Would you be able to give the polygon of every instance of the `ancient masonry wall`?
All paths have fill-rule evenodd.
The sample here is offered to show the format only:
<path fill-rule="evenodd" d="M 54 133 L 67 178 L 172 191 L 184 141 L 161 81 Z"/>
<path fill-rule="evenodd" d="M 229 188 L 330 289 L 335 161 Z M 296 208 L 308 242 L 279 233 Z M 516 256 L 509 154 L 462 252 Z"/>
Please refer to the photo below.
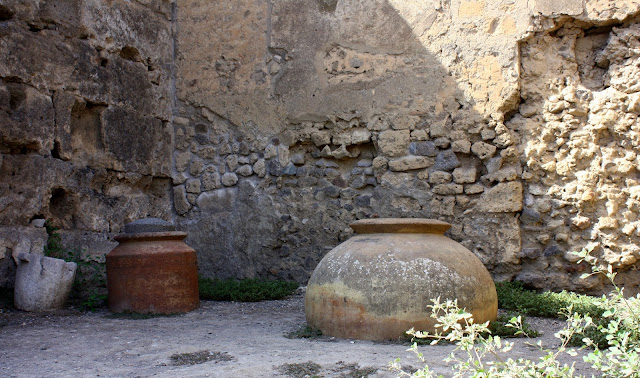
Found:
<path fill-rule="evenodd" d="M 351 235 L 350 221 L 371 217 L 433 217 L 454 224 L 448 235 L 476 253 L 497 279 L 520 279 L 536 287 L 598 291 L 604 283 L 596 278 L 579 278 L 588 266 L 577 264 L 573 251 L 592 246 L 596 255 L 615 266 L 629 291 L 638 291 L 638 207 L 640 203 L 637 153 L 640 106 L 638 102 L 640 1 L 507 0 L 498 2 L 478 0 L 312 0 L 301 6 L 297 0 L 247 0 L 204 2 L 147 0 L 102 2 L 98 1 L 24 2 L 0 0 L 0 117 L 1 127 L 0 234 L 6 256 L 0 265 L 10 271 L 10 254 L 23 249 L 41 250 L 43 230 L 29 225 L 33 220 L 46 219 L 63 228 L 68 241 L 100 254 L 111 247 L 109 237 L 128 221 L 149 215 L 173 220 L 190 235 L 187 241 L 198 251 L 200 274 L 215 277 L 276 277 L 304 282 L 324 254 Z"/>
<path fill-rule="evenodd" d="M 189 242 L 199 250 L 202 272 L 212 276 L 260 276 L 304 280 L 327 251 L 350 236 L 349 221 L 370 217 L 434 217 L 454 224 L 448 235 L 474 251 L 497 279 L 519 279 L 537 287 L 597 291 L 603 287 L 600 278 L 579 278 L 589 268 L 570 252 L 593 246 L 595 254 L 621 270 L 621 278 L 630 291 L 638 291 L 637 172 L 637 76 L 638 3 L 634 1 L 475 1 L 319 0 L 301 8 L 297 2 L 243 0 L 229 4 L 178 3 L 178 33 L 176 146 L 172 180 L 177 222 L 190 233 Z"/>
<path fill-rule="evenodd" d="M 21 252 L 41 252 L 48 236 L 42 225 L 44 219 L 62 230 L 63 242 L 71 248 L 80 248 L 91 254 L 103 255 L 115 245 L 111 236 L 122 228 L 124 223 L 146 216 L 171 217 L 170 188 L 172 137 L 172 74 L 173 48 L 172 3 L 160 0 L 134 1 L 117 0 L 106 2 L 96 0 L 32 1 L 0 0 L 0 286 L 13 286 L 16 255 Z"/>

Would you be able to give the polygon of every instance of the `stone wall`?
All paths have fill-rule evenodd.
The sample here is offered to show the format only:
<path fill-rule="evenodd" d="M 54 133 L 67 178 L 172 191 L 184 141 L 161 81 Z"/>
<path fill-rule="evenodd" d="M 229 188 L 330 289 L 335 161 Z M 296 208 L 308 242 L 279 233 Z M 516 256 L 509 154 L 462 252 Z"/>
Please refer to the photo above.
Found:
<path fill-rule="evenodd" d="M 44 219 L 64 231 L 63 238 L 69 248 L 83 248 L 89 253 L 104 253 L 104 243 L 127 222 L 147 215 L 171 219 L 170 187 L 172 143 L 173 69 L 174 34 L 172 23 L 172 2 L 159 0 L 121 1 L 76 0 L 30 1 L 0 0 L 0 270 L 0 285 L 11 286 L 15 263 L 11 257 L 22 251 L 40 253 L 48 237 L 42 225 Z"/>
<path fill-rule="evenodd" d="M 326 252 L 351 235 L 350 221 L 372 217 L 431 217 L 454 224 L 448 235 L 476 253 L 497 280 L 520 279 L 535 287 L 599 291 L 604 283 L 596 278 L 580 279 L 586 265 L 576 265 L 573 251 L 592 246 L 597 256 L 618 268 L 628 291 L 637 291 L 639 183 L 636 150 L 639 108 L 637 94 L 640 1 L 573 0 L 349 0 L 123 1 L 74 0 L 24 2 L 0 0 L 0 157 L 0 226 L 29 228 L 31 221 L 45 218 L 65 230 L 64 240 L 103 253 L 110 248 L 110 236 L 127 222 L 147 215 L 171 219 L 190 235 L 187 240 L 198 252 L 201 275 L 213 277 L 276 277 L 304 282 Z M 5 238 L 7 252 L 27 243 Z M 43 244 L 41 238 L 27 238 L 35 250 Z"/>
<path fill-rule="evenodd" d="M 190 233 L 189 241 L 199 252 L 202 273 L 212 276 L 277 277 L 304 281 L 323 254 L 350 235 L 349 222 L 366 217 L 435 217 L 455 224 L 449 234 L 477 254 L 497 279 L 520 279 L 536 287 L 598 291 L 603 285 L 598 278 L 579 279 L 584 268 L 571 252 L 587 246 L 622 271 L 630 291 L 637 290 L 635 275 L 637 258 L 634 131 L 637 126 L 633 93 L 637 70 L 632 36 L 639 36 L 634 20 L 640 8 L 635 0 L 614 4 L 606 1 L 478 1 L 320 0 L 308 2 L 245 0 L 227 4 L 178 2 L 178 24 L 176 150 L 174 155 L 173 192 L 178 224 Z"/>

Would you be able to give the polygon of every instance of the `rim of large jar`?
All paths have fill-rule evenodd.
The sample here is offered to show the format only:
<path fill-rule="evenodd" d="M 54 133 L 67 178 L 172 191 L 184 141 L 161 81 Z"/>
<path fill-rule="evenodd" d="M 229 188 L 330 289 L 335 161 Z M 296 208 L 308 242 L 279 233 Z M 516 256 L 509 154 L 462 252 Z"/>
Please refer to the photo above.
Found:
<path fill-rule="evenodd" d="M 165 231 L 163 232 L 152 232 L 130 233 L 124 233 L 114 236 L 114 239 L 119 242 L 127 241 L 131 240 L 140 241 L 165 240 L 181 240 L 186 239 L 187 233 L 182 231 Z"/>
<path fill-rule="evenodd" d="M 423 218 L 375 218 L 373 219 L 364 219 L 353 222 L 349 225 L 355 232 L 360 234 L 383 233 L 425 233 L 442 234 L 450 228 L 451 224 L 440 220 Z"/>

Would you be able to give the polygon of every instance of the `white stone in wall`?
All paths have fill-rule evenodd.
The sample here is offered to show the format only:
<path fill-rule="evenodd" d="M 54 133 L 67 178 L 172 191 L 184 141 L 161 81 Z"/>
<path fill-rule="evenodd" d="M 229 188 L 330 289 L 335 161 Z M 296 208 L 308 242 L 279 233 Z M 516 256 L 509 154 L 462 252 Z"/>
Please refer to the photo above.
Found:
<path fill-rule="evenodd" d="M 428 168 L 434 164 L 434 159 L 429 157 L 417 156 L 406 156 L 399 158 L 390 160 L 388 164 L 391 171 L 398 172 L 420 169 Z"/>
<path fill-rule="evenodd" d="M 522 210 L 523 202 L 523 188 L 521 182 L 509 182 L 505 183 L 501 183 L 485 191 L 475 205 L 479 211 L 490 212 L 516 212 Z"/>
<path fill-rule="evenodd" d="M 467 168 L 463 167 L 460 167 L 453 170 L 453 178 L 455 182 L 459 184 L 470 183 L 474 183 L 476 180 L 477 172 L 476 168 L 472 167 Z"/>
<path fill-rule="evenodd" d="M 388 156 L 393 157 L 403 156 L 407 153 L 410 141 L 410 130 L 388 130 L 379 134 L 378 139 L 378 146 L 382 153 Z"/>

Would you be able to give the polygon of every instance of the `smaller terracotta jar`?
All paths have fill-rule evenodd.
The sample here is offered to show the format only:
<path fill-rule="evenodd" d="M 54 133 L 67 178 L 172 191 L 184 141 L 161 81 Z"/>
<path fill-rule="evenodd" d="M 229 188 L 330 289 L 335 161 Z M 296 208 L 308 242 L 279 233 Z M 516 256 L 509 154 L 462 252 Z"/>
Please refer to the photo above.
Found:
<path fill-rule="evenodd" d="M 113 237 L 120 244 L 106 255 L 106 262 L 109 309 L 113 312 L 130 311 L 140 313 L 183 313 L 199 308 L 197 258 L 195 250 L 183 242 L 188 233 L 176 231 L 174 226 L 167 222 L 156 218 L 147 218 L 125 225 L 125 233 Z"/>

